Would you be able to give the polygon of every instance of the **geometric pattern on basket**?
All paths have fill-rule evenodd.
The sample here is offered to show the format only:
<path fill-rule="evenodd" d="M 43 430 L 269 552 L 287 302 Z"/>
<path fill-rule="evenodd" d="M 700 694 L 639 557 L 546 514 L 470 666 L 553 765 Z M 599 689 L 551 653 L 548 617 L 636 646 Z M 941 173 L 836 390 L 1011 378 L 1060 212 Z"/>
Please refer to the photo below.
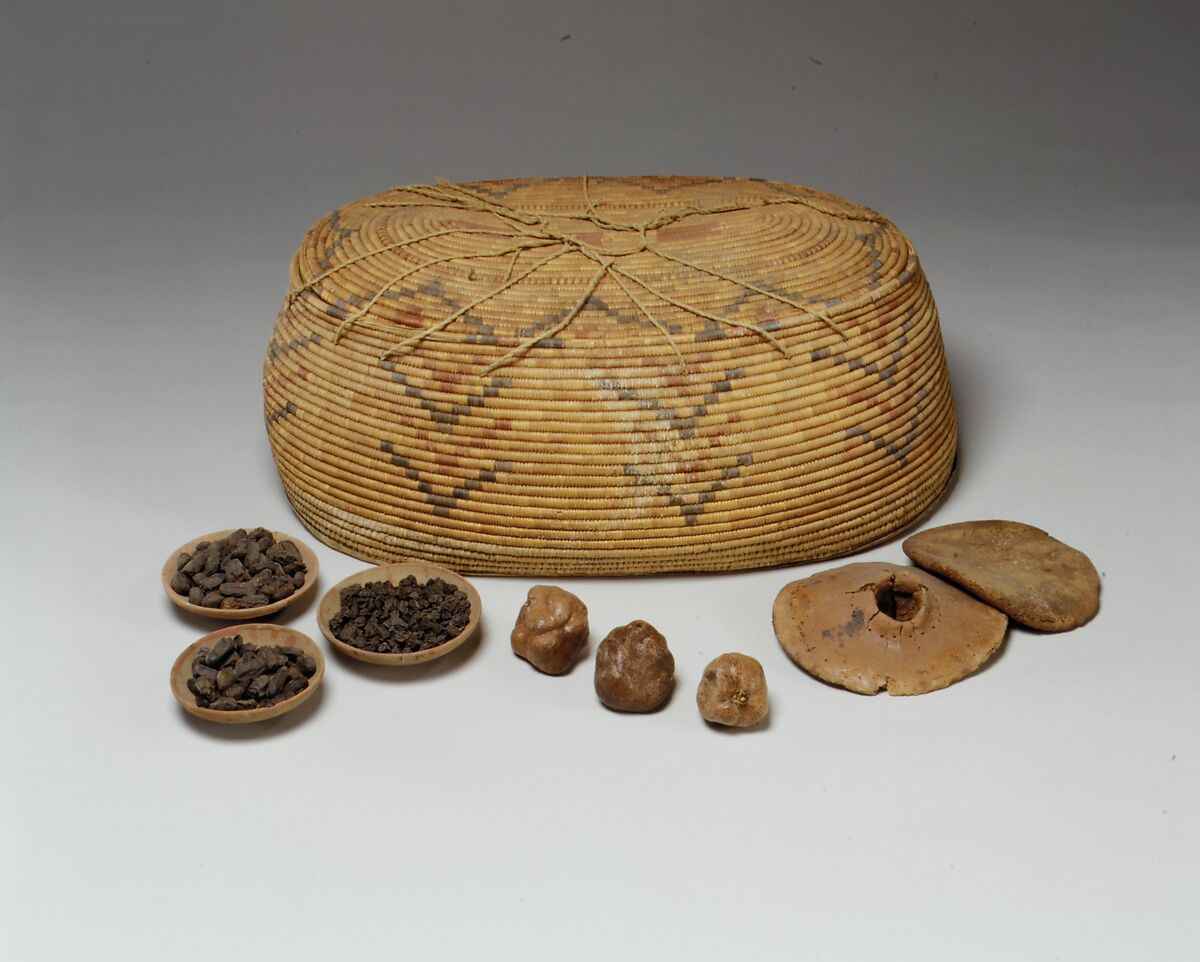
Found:
<path fill-rule="evenodd" d="M 949 478 L 958 437 L 935 307 L 913 248 L 887 219 L 857 204 L 794 185 L 730 178 L 547 179 L 399 188 L 343 206 L 313 227 L 293 262 L 291 290 L 279 315 L 264 365 L 264 416 L 285 491 L 303 522 L 327 543 L 374 562 L 418 556 L 469 572 L 511 574 L 609 574 L 672 570 L 725 570 L 833 556 L 879 540 L 927 511 Z"/>

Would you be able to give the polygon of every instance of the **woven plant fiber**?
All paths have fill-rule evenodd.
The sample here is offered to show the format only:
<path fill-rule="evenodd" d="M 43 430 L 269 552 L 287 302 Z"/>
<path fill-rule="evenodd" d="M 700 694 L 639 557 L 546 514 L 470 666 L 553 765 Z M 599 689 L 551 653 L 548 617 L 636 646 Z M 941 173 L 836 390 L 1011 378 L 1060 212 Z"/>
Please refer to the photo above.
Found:
<path fill-rule="evenodd" d="M 746 569 L 840 556 L 885 538 L 925 514 L 948 483 L 956 454 L 956 423 L 936 309 L 913 247 L 887 218 L 842 198 L 785 183 L 743 179 L 675 177 L 577 178 L 398 187 L 338 209 L 312 226 L 292 262 L 290 290 L 275 323 L 264 368 L 265 415 L 271 447 L 287 496 L 300 519 L 324 543 L 373 563 L 419 558 L 467 573 L 510 575 L 601 575 Z"/>

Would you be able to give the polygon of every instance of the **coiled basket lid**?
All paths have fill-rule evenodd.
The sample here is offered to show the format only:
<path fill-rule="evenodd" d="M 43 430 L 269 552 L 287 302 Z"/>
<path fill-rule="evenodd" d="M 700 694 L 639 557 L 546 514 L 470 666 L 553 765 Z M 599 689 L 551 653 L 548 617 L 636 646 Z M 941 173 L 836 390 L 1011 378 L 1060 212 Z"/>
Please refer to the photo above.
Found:
<path fill-rule="evenodd" d="M 956 448 L 956 424 L 935 306 L 912 246 L 888 219 L 864 207 L 824 193 L 779 182 L 721 178 L 633 177 L 520 180 L 401 187 L 349 204 L 311 228 L 292 263 L 290 290 L 275 325 L 263 371 L 267 431 L 285 490 L 302 523 L 329 545 L 374 563 L 417 557 L 468 573 L 518 575 L 620 574 L 744 569 L 842 555 L 879 540 L 923 515 L 948 483 Z"/>

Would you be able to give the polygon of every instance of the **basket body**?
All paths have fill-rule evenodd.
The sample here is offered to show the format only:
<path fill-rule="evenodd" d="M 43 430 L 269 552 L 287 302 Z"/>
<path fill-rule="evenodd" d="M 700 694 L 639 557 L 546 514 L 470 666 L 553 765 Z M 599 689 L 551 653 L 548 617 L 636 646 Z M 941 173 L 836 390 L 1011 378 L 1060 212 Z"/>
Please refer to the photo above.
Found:
<path fill-rule="evenodd" d="M 276 321 L 263 371 L 266 428 L 286 494 L 304 525 L 325 543 L 375 564 L 416 557 L 474 575 L 600 575 L 735 570 L 825 558 L 853 552 L 908 525 L 928 510 L 951 477 L 957 429 L 936 309 L 913 248 L 888 219 L 856 204 L 799 186 L 754 180 L 649 177 L 502 181 L 394 189 L 344 207 L 313 225 L 292 262 L 290 293 Z"/>

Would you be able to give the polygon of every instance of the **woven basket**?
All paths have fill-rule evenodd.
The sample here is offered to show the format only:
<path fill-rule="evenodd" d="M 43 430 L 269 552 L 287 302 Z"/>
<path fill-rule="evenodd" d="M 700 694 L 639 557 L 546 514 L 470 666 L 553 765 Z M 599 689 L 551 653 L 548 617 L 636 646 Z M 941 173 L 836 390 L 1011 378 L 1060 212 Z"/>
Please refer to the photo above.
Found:
<path fill-rule="evenodd" d="M 263 373 L 267 430 L 285 491 L 301 521 L 323 542 L 372 563 L 417 557 L 471 574 L 587 575 L 742 569 L 832 557 L 880 540 L 926 513 L 949 479 L 956 451 L 956 424 L 935 306 L 911 243 L 883 216 L 837 197 L 778 182 L 721 178 L 635 177 L 504 181 L 397 188 L 343 207 L 314 225 L 292 262 L 290 292 L 275 324 Z"/>

